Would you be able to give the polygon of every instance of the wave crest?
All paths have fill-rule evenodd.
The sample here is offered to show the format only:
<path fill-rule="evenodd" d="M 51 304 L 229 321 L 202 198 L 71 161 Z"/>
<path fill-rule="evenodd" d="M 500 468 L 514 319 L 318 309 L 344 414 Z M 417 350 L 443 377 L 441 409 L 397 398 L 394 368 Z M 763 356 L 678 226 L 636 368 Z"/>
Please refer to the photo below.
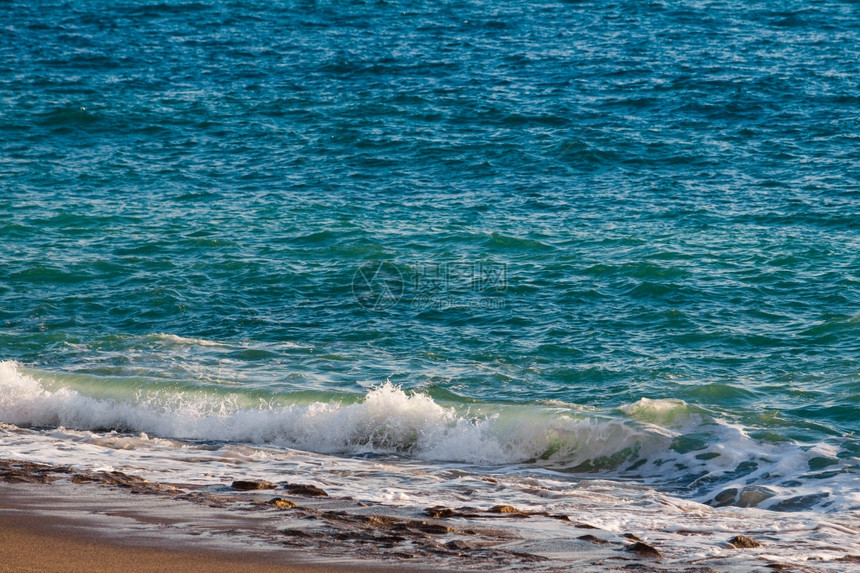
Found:
<path fill-rule="evenodd" d="M 275 405 L 260 398 L 258 406 L 248 407 L 248 397 L 240 394 L 208 393 L 200 389 L 135 391 L 120 399 L 115 391 L 110 397 L 94 397 L 56 381 L 39 379 L 22 371 L 15 362 L 0 362 L 0 420 L 20 426 L 61 426 L 80 430 L 142 432 L 168 438 L 272 444 L 320 452 L 353 454 L 374 453 L 402 454 L 428 460 L 489 464 L 507 464 L 540 460 L 570 467 L 613 458 L 617 463 L 642 450 L 642 442 L 656 438 L 620 420 L 598 419 L 563 409 L 536 406 L 481 408 L 463 411 L 440 405 L 424 393 L 406 391 L 388 382 L 369 389 L 362 402 L 318 401 L 308 404 Z"/>

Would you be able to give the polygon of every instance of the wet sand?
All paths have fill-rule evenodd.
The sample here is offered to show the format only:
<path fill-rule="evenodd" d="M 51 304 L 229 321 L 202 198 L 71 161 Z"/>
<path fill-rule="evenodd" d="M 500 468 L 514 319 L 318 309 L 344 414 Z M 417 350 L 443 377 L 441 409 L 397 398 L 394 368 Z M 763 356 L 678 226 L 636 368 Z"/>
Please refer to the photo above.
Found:
<path fill-rule="evenodd" d="M 162 547 L 121 545 L 90 535 L 67 531 L 43 519 L 17 514 L 0 516 L 0 572 L 7 573 L 53 572 L 80 573 L 115 573 L 119 571 L 130 573 L 153 573 L 167 571 L 179 573 L 345 573 L 355 571 L 368 571 L 372 569 L 339 565 L 323 565 L 278 563 L 272 558 L 231 553 Z"/>
<path fill-rule="evenodd" d="M 0 573 L 52 572 L 75 573 L 123 572 L 140 573 L 170 571 L 181 573 L 257 572 L 262 573 L 365 573 L 371 571 L 437 572 L 441 569 L 385 556 L 383 551 L 331 551 L 331 539 L 304 538 L 278 532 L 278 508 L 254 500 L 255 492 L 214 495 L 175 488 L 119 473 L 71 474 L 68 467 L 0 460 Z M 325 506 L 335 508 L 345 505 L 342 500 L 319 500 Z M 314 505 L 310 497 L 302 503 Z"/>
<path fill-rule="evenodd" d="M 310 484 L 273 484 L 245 481 L 201 487 L 156 483 L 118 471 L 97 472 L 12 460 L 0 460 L 0 516 L 15 553 L 16 571 L 31 557 L 51 563 L 53 558 L 39 555 L 38 548 L 46 543 L 18 543 L 10 537 L 18 532 L 18 522 L 28 537 L 49 535 L 73 544 L 69 555 L 81 555 L 83 570 L 93 570 L 84 558 L 88 554 L 123 556 L 123 552 L 155 547 L 159 553 L 141 561 L 129 559 L 134 566 L 162 568 L 165 554 L 194 563 L 186 557 L 191 554 L 233 563 L 287 567 L 288 571 L 415 571 L 428 570 L 471 571 L 543 564 L 548 559 L 514 546 L 519 538 L 505 527 L 527 516 L 511 508 L 458 511 L 449 508 L 405 509 L 330 496 L 323 490 Z M 553 521 L 566 516 L 545 516 Z M 99 546 L 97 553 L 84 549 Z"/>
<path fill-rule="evenodd" d="M 144 573 L 170 571 L 178 573 L 365 573 L 369 571 L 423 571 L 418 567 L 364 558 L 359 561 L 347 555 L 332 557 L 318 553 L 314 547 L 261 542 L 254 535 L 262 533 L 271 520 L 248 517 L 219 504 L 169 500 L 164 494 L 174 490 L 170 487 L 154 484 L 119 473 L 95 475 L 93 483 L 78 473 L 76 479 L 59 479 L 68 468 L 2 460 L 0 464 L 0 573 L 56 572 L 71 573 Z"/>

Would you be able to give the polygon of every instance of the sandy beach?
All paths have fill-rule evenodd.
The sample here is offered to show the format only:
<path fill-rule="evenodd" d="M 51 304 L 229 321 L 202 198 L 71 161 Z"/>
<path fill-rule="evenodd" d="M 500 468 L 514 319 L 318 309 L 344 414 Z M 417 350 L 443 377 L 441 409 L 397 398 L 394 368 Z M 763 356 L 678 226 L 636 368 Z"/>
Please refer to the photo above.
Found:
<path fill-rule="evenodd" d="M 573 523 L 564 515 L 522 513 L 507 505 L 484 510 L 472 509 L 428 508 L 416 514 L 413 510 L 329 496 L 314 486 L 286 486 L 249 481 L 211 488 L 185 487 L 158 483 L 120 472 L 84 472 L 61 466 L 0 459 L 0 571 L 56 571 L 71 572 L 116 571 L 141 572 L 170 570 L 183 572 L 206 571 L 318 572 L 383 571 L 475 571 L 515 567 L 530 570 L 557 570 L 560 564 L 540 554 L 560 551 L 588 570 L 603 570 L 602 559 L 617 559 L 620 565 L 637 562 L 644 568 L 658 556 L 628 551 L 634 543 L 604 542 L 590 525 Z M 559 522 L 580 540 L 525 539 L 516 533 L 526 519 L 540 527 Z"/>
<path fill-rule="evenodd" d="M 96 474 L 94 481 L 79 478 L 61 479 L 66 468 L 4 460 L 0 482 L 0 572 L 17 573 L 38 572 L 93 573 L 122 571 L 132 573 L 171 571 L 182 573 L 256 572 L 263 573 L 336 573 L 407 570 L 421 572 L 422 568 L 364 558 L 360 562 L 345 555 L 323 555 L 312 548 L 261 541 L 272 520 L 238 515 L 228 504 L 216 503 L 212 497 L 205 503 L 172 500 L 162 494 L 178 492 L 171 488 L 115 472 L 110 484 Z"/>
<path fill-rule="evenodd" d="M 7 573 L 65 572 L 70 573 L 113 573 L 121 570 L 130 573 L 143 573 L 169 571 L 180 573 L 239 573 L 248 572 L 271 573 L 343 573 L 351 571 L 367 571 L 378 569 L 353 566 L 317 565 L 278 562 L 273 558 L 251 557 L 238 553 L 199 551 L 189 548 L 120 545 L 100 538 L 65 529 L 62 525 L 16 512 L 12 515 L 6 514 L 7 508 L 1 507 L 4 514 L 0 519 L 0 571 Z"/>
<path fill-rule="evenodd" d="M 393 556 L 384 543 L 374 546 L 368 537 L 354 552 L 345 538 L 360 538 L 364 533 L 346 518 L 341 539 L 319 538 L 282 527 L 293 520 L 282 518 L 276 513 L 283 505 L 295 510 L 293 502 L 279 506 L 267 502 L 271 493 L 230 488 L 228 495 L 216 495 L 159 484 L 117 472 L 69 473 L 67 467 L 2 460 L 0 479 L 0 571 L 12 573 L 33 572 L 116 572 L 142 573 L 168 570 L 184 573 L 229 571 L 335 573 L 378 571 L 430 571 L 430 567 L 415 555 Z M 351 500 L 314 498 L 311 492 L 297 498 L 304 518 L 346 516 L 346 508 L 355 507 Z"/>
<path fill-rule="evenodd" d="M 420 573 L 422 569 L 407 564 L 396 566 L 379 562 L 351 563 L 347 562 L 327 563 L 311 552 L 291 548 L 244 551 L 240 543 L 216 544 L 179 537 L 172 537 L 169 531 L 107 530 L 86 498 L 66 504 L 61 515 L 46 516 L 46 507 L 53 503 L 61 506 L 62 500 L 45 491 L 34 493 L 32 489 L 5 484 L 0 490 L 0 573 L 62 572 L 67 573 L 114 573 L 118 571 L 141 573 L 172 571 L 178 573 L 338 573 L 409 570 Z"/>

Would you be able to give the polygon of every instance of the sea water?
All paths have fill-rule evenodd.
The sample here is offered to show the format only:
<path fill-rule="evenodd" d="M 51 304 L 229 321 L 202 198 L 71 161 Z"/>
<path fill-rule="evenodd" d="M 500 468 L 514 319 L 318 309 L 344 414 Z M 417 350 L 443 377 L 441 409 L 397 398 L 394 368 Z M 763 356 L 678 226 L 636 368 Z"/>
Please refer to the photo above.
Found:
<path fill-rule="evenodd" d="M 779 523 L 855 523 L 860 509 L 860 155 L 860 11 L 852 2 L 640 2 L 378 1 L 92 2 L 0 2 L 0 457 L 133 471 L 164 482 L 201 483 L 245 477 L 274 479 L 288 467 L 354 498 L 397 504 L 508 504 L 570 512 L 587 505 L 593 524 L 620 531 L 628 521 L 669 532 L 684 515 L 662 516 L 660 500 L 714 509 L 712 524 L 728 514 L 783 531 L 808 531 Z M 859 552 L 855 530 L 842 528 L 840 543 Z M 812 560 L 828 550 L 803 547 L 795 559 Z M 485 486 L 488 474 L 506 488 Z"/>

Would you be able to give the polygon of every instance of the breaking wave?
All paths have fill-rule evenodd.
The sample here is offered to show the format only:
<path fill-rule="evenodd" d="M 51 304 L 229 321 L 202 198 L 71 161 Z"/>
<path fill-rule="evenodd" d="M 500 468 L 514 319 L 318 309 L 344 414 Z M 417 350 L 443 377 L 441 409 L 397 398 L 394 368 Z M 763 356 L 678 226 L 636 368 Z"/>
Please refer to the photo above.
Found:
<path fill-rule="evenodd" d="M 391 454 L 429 461 L 497 466 L 523 464 L 576 474 L 645 481 L 686 493 L 687 497 L 717 505 L 757 506 L 785 510 L 825 507 L 833 503 L 832 490 L 843 482 L 823 479 L 853 472 L 852 466 L 839 458 L 837 447 L 825 444 L 763 443 L 751 438 L 743 428 L 717 419 L 679 400 L 653 400 L 644 398 L 610 411 L 592 412 L 562 404 L 494 405 L 440 404 L 424 393 L 408 392 L 388 382 L 372 388 L 360 399 L 333 395 L 327 400 L 289 404 L 289 396 L 268 399 L 252 394 L 216 392 L 198 387 L 136 387 L 122 390 L 111 380 L 109 391 L 57 376 L 23 371 L 15 362 L 0 362 L 0 421 L 22 427 L 60 427 L 97 432 L 144 433 L 177 440 L 267 444 L 321 453 L 348 455 Z M 797 493 L 799 482 L 815 480 L 815 493 Z M 851 492 L 839 490 L 842 498 Z"/>

